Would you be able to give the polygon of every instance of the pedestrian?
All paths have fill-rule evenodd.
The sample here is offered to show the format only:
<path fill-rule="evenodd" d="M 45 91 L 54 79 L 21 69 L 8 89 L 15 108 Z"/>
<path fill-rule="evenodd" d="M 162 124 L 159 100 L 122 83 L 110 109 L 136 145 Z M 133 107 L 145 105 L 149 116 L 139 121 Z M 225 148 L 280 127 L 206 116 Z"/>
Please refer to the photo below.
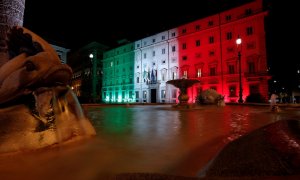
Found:
<path fill-rule="evenodd" d="M 275 105 L 276 105 L 276 103 L 277 95 L 273 93 L 271 96 L 270 101 L 270 103 L 271 107 Z"/>
<path fill-rule="evenodd" d="M 275 112 L 279 112 L 278 104 L 277 106 L 276 104 L 276 100 L 278 96 L 277 95 L 273 93 L 270 98 L 270 101 L 271 111 Z"/>

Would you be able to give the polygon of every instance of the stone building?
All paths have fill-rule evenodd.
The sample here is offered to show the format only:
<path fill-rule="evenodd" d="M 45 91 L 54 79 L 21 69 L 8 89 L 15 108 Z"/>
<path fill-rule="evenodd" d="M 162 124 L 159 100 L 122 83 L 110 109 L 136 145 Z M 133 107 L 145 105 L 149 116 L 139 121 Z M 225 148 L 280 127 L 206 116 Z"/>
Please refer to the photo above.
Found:
<path fill-rule="evenodd" d="M 265 17 L 268 12 L 263 10 L 262 0 L 257 0 L 237 7 L 179 26 L 113 49 L 105 52 L 103 62 L 103 79 L 102 98 L 106 103 L 139 102 L 146 102 L 150 103 L 165 102 L 177 102 L 178 89 L 171 85 L 166 84 L 167 80 L 182 78 L 192 78 L 199 79 L 200 83 L 187 90 L 190 96 L 190 102 L 194 102 L 197 94 L 203 90 L 209 88 L 214 89 L 225 97 L 225 102 L 237 102 L 239 97 L 240 81 L 242 88 L 242 97 L 244 101 L 251 94 L 261 94 L 266 100 L 268 97 L 268 82 L 269 76 L 267 70 L 266 42 L 264 25 Z M 236 41 L 239 36 L 242 41 L 241 45 L 237 45 Z M 240 74 L 238 53 L 240 53 L 241 73 Z M 241 82 L 238 76 L 241 75 Z"/>

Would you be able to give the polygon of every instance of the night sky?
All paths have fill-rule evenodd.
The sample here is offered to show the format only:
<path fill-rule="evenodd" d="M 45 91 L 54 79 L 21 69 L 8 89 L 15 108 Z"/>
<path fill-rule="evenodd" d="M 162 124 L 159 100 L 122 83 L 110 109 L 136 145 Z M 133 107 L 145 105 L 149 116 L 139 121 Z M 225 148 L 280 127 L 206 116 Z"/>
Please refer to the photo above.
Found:
<path fill-rule="evenodd" d="M 107 2 L 103 5 L 96 5 L 104 1 L 94 1 L 90 0 L 78 1 L 68 1 L 56 0 L 42 1 L 26 0 L 26 2 L 23 26 L 33 31 L 51 43 L 63 46 L 74 50 L 87 44 L 94 41 L 113 47 L 117 46 L 117 41 L 125 38 L 131 41 L 137 40 L 178 26 L 195 20 L 200 18 L 214 14 L 221 10 L 225 10 L 244 3 L 250 2 L 252 0 L 185 0 L 180 4 L 175 1 L 138 1 L 138 3 L 125 1 L 116 2 L 112 1 Z M 264 0 L 270 11 L 267 21 L 266 31 L 267 35 L 267 41 L 268 57 L 271 68 L 271 72 L 283 81 L 294 77 L 298 67 L 300 70 L 300 59 L 297 54 L 299 45 L 299 29 L 297 26 L 297 15 L 295 10 L 297 6 L 293 4 L 286 4 L 293 2 L 273 0 Z"/>
<path fill-rule="evenodd" d="M 130 3 L 122 1 L 118 2 L 105 2 L 105 5 L 96 5 L 103 1 L 93 1 L 89 0 L 79 1 L 72 1 L 72 4 L 67 4 L 68 1 L 56 0 L 42 1 L 26 0 L 24 26 L 43 37 L 49 40 L 64 45 L 69 48 L 76 48 L 87 44 L 92 41 L 96 41 L 110 46 L 114 46 L 118 40 L 126 38 L 132 41 L 152 35 L 198 19 L 205 16 L 214 14 L 221 9 L 226 9 L 252 0 L 201 0 L 197 2 L 196 0 L 185 1 L 180 4 L 174 1 L 157 1 L 157 0 L 134 2 Z"/>

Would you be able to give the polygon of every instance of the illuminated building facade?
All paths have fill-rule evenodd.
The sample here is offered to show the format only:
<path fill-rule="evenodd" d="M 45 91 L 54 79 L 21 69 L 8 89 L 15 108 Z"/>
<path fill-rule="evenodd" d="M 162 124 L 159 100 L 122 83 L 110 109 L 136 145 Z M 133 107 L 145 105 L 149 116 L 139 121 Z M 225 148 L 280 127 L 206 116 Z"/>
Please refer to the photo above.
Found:
<path fill-rule="evenodd" d="M 171 103 L 177 101 L 178 89 L 173 86 L 165 83 L 169 80 L 181 78 L 192 78 L 199 79 L 200 83 L 187 90 L 190 97 L 190 102 L 194 102 L 197 94 L 203 90 L 211 88 L 214 89 L 224 96 L 226 102 L 237 102 L 239 97 L 239 83 L 242 82 L 243 92 L 242 98 L 245 101 L 250 94 L 261 94 L 266 100 L 268 96 L 268 82 L 269 76 L 267 70 L 266 43 L 264 23 L 267 12 L 263 11 L 262 0 L 256 0 L 256 1 L 180 26 L 119 47 L 105 52 L 103 62 L 103 78 L 102 99 L 108 103 L 137 102 L 145 102 L 149 103 L 166 102 Z M 241 82 L 239 79 L 239 70 L 238 51 L 241 55 Z M 237 47 L 236 40 L 239 36 L 242 40 L 242 44 Z"/>

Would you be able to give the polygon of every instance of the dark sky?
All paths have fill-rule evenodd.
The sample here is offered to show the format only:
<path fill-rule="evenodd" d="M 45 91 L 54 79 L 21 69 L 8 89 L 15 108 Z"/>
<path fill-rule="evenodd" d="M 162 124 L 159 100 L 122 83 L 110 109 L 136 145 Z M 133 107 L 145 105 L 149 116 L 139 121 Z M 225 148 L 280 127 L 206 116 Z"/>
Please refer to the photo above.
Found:
<path fill-rule="evenodd" d="M 26 4 L 24 18 L 24 26 L 42 37 L 51 43 L 64 46 L 73 50 L 83 46 L 90 42 L 95 41 L 113 47 L 115 46 L 118 40 L 126 38 L 132 41 L 193 21 L 199 18 L 214 14 L 220 10 L 225 10 L 252 0 L 184 0 L 179 4 L 176 0 L 168 1 L 158 0 L 129 1 L 107 1 L 83 0 L 79 1 L 47 0 L 26 0 Z M 270 12 L 266 29 L 267 37 L 268 58 L 273 71 L 280 75 L 284 79 L 293 77 L 293 74 L 300 64 L 300 59 L 297 54 L 299 51 L 299 31 L 297 16 L 298 11 L 294 1 L 290 0 L 265 0 L 264 2 L 269 5 Z"/>
<path fill-rule="evenodd" d="M 227 9 L 233 6 L 250 1 L 250 0 L 186 0 L 179 4 L 175 1 L 159 1 L 155 0 L 143 1 L 137 1 L 130 3 L 123 1 L 118 2 L 112 1 L 105 2 L 105 5 L 100 5 L 105 1 L 85 0 L 81 1 L 45 0 L 26 0 L 24 20 L 24 26 L 46 39 L 56 42 L 60 44 L 64 44 L 69 48 L 76 48 L 84 45 L 92 41 L 95 41 L 112 46 L 120 39 L 126 38 L 132 41 L 184 24 L 205 16 L 218 12 L 218 9 Z"/>

